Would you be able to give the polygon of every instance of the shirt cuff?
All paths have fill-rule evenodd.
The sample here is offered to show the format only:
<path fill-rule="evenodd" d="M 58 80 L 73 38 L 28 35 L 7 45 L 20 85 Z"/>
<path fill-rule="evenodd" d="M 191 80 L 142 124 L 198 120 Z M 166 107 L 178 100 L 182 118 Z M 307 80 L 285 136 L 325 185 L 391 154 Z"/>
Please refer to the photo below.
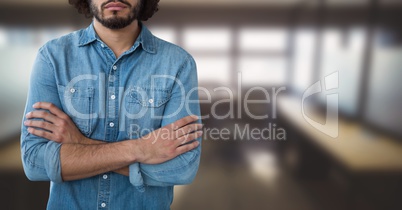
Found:
<path fill-rule="evenodd" d="M 131 184 L 136 187 L 138 191 L 143 192 L 145 191 L 145 188 L 143 178 L 140 170 L 139 163 L 134 163 L 129 166 L 129 179 Z"/>
<path fill-rule="evenodd" d="M 47 143 L 45 152 L 44 157 L 45 161 L 45 166 L 46 172 L 50 180 L 56 183 L 60 183 L 63 182 L 61 175 L 60 153 L 61 144 L 54 142 L 51 141 Z"/>

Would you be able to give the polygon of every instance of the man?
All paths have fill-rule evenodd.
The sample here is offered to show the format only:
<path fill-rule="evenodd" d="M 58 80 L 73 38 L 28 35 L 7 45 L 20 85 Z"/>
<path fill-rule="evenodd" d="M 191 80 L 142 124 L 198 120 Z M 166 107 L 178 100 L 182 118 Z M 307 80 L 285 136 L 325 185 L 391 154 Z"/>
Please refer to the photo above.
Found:
<path fill-rule="evenodd" d="M 141 22 L 151 17 L 157 10 L 159 0 L 69 0 L 81 13 L 94 17 L 92 24 L 87 28 L 46 43 L 39 51 L 33 68 L 21 136 L 21 150 L 24 169 L 28 179 L 35 181 L 51 181 L 50 195 L 47 209 L 169 209 L 173 198 L 173 185 L 189 184 L 194 179 L 199 164 L 201 127 L 197 88 L 196 66 L 192 57 L 182 49 L 153 36 Z"/>

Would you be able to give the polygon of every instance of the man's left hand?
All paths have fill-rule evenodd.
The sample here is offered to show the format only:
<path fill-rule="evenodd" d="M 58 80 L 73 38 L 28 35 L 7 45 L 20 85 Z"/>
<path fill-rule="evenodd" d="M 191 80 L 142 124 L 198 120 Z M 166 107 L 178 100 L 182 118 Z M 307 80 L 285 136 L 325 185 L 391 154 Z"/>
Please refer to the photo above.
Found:
<path fill-rule="evenodd" d="M 33 105 L 34 109 L 43 109 L 30 112 L 26 116 L 27 119 L 24 123 L 24 125 L 29 127 L 28 132 L 34 135 L 56 142 L 60 143 L 87 144 L 102 144 L 106 142 L 104 142 L 90 139 L 85 137 L 79 130 L 69 116 L 62 111 L 56 106 L 53 104 L 45 102 L 38 102 Z M 129 176 L 129 170 L 128 166 L 115 171 L 114 172 L 125 176 Z M 42 119 L 45 121 L 33 120 L 29 120 L 35 118 Z M 44 111 L 48 110 L 49 112 Z"/>
<path fill-rule="evenodd" d="M 84 144 L 88 140 L 79 130 L 69 116 L 62 111 L 56 106 L 53 104 L 45 102 L 38 102 L 33 105 L 33 108 L 43 110 L 36 110 L 31 112 L 26 115 L 27 120 L 23 124 L 28 127 L 28 132 L 32 134 L 55 142 L 62 143 L 80 143 Z M 34 118 L 45 120 L 31 120 Z M 44 110 L 50 111 L 48 112 Z"/>

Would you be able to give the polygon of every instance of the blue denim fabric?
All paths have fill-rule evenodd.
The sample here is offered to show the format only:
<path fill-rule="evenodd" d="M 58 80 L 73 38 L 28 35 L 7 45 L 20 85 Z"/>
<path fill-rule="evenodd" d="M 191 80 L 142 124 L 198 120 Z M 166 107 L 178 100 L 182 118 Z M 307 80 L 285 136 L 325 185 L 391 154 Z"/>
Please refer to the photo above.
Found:
<path fill-rule="evenodd" d="M 181 48 L 153 36 L 144 25 L 140 24 L 142 29 L 140 34 L 133 46 L 117 59 L 111 49 L 99 39 L 92 25 L 85 29 L 77 31 L 47 43 L 39 51 L 32 72 L 25 114 L 33 110 L 32 105 L 37 102 L 49 102 L 54 104 L 70 116 L 82 133 L 89 138 L 109 142 L 115 142 L 131 139 L 137 139 L 157 129 L 188 115 L 200 115 L 198 98 L 196 65 L 192 57 Z M 152 165 L 137 163 L 130 165 L 130 177 L 111 172 L 81 180 L 65 182 L 61 179 L 60 144 L 29 134 L 26 127 L 22 124 L 21 149 L 24 171 L 29 179 L 35 181 L 52 181 L 47 209 L 169 209 L 173 198 L 173 185 L 187 184 L 192 182 L 198 170 L 201 146 L 162 164 Z"/>

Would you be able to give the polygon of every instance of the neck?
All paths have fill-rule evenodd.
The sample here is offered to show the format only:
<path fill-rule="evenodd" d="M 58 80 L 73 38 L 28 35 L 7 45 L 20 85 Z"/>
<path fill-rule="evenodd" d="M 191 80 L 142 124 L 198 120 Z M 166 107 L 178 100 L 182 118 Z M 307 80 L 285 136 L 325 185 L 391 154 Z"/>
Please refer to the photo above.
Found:
<path fill-rule="evenodd" d="M 133 21 L 130 25 L 124 28 L 120 29 L 113 30 L 105 27 L 99 22 L 94 18 L 94 28 L 96 32 L 99 37 L 114 53 L 117 58 L 126 51 L 131 48 L 138 37 L 141 30 L 137 20 Z"/>

